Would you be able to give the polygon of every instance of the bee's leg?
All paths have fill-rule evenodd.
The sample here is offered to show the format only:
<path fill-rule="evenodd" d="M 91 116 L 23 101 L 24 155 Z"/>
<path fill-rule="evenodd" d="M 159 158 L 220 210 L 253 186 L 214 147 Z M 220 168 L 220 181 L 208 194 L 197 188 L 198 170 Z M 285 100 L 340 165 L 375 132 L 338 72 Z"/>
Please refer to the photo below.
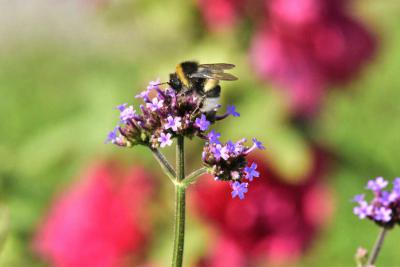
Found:
<path fill-rule="evenodd" d="M 191 118 L 196 115 L 197 112 L 200 111 L 200 106 L 204 101 L 206 99 L 206 95 L 202 95 L 195 110 L 192 112 Z"/>

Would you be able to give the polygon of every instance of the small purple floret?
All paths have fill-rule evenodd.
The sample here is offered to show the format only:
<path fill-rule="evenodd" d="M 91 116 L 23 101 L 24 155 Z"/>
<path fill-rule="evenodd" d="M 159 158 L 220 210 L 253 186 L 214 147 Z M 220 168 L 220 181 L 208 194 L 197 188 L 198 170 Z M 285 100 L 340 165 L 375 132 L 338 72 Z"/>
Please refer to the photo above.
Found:
<path fill-rule="evenodd" d="M 363 219 L 372 214 L 373 207 L 370 205 L 365 201 L 361 201 L 360 203 L 359 201 L 359 206 L 355 207 L 354 206 L 353 213 L 356 215 L 361 219 Z"/>
<path fill-rule="evenodd" d="M 380 207 L 376 209 L 375 210 L 374 218 L 376 221 L 389 222 L 391 219 L 392 210 L 384 207 Z"/>
<path fill-rule="evenodd" d="M 176 132 L 181 126 L 181 119 L 182 118 L 178 117 L 173 118 L 172 116 L 168 116 L 167 119 L 167 124 L 165 124 L 164 128 L 167 129 L 171 129 Z"/>
<path fill-rule="evenodd" d="M 259 173 L 260 172 L 256 171 L 257 165 L 256 163 L 251 163 L 253 164 L 249 167 L 246 167 L 244 170 L 246 174 L 246 178 L 250 181 L 252 181 L 254 177 L 259 177 Z"/>
<path fill-rule="evenodd" d="M 386 187 L 388 185 L 388 181 L 384 180 L 383 177 L 378 177 L 374 180 L 369 180 L 366 188 L 371 190 L 375 192 L 379 191 Z"/>
<path fill-rule="evenodd" d="M 202 131 L 206 131 L 208 128 L 210 124 L 211 123 L 207 120 L 205 115 L 203 114 L 202 113 L 201 118 L 196 118 L 195 122 L 195 126 L 196 126 Z"/>
<path fill-rule="evenodd" d="M 121 112 L 125 110 L 127 106 L 127 103 L 123 103 L 125 104 L 118 105 L 116 108 Z"/>
<path fill-rule="evenodd" d="M 219 144 L 215 145 L 212 149 L 212 151 L 211 151 L 213 155 L 216 160 L 220 160 L 221 156 L 221 152 L 222 146 L 221 144 Z"/>
<path fill-rule="evenodd" d="M 172 145 L 172 141 L 171 139 L 172 135 L 170 133 L 164 134 L 166 133 L 161 133 L 159 138 L 158 139 L 159 143 L 160 141 L 160 147 L 162 148 L 166 146 L 170 146 Z"/>
<path fill-rule="evenodd" d="M 120 113 L 120 118 L 122 122 L 126 123 L 129 120 L 133 118 L 134 118 L 136 112 L 133 108 L 133 106 L 130 106 L 126 108 Z"/>
<path fill-rule="evenodd" d="M 240 115 L 241 114 L 237 112 L 235 106 L 233 105 L 228 105 L 227 108 L 227 114 L 232 115 L 234 117 L 239 117 Z"/>
<path fill-rule="evenodd" d="M 366 194 L 361 194 L 354 196 L 354 197 L 352 201 L 358 203 L 359 203 L 363 201 L 364 201 L 365 195 Z"/>
<path fill-rule="evenodd" d="M 227 152 L 232 154 L 236 153 L 236 146 L 233 142 L 229 140 L 226 144 L 226 146 Z"/>
<path fill-rule="evenodd" d="M 229 157 L 229 152 L 227 146 L 223 146 L 220 151 L 221 158 L 225 159 L 223 160 L 228 160 L 230 156 Z"/>
<path fill-rule="evenodd" d="M 218 143 L 220 143 L 219 139 L 221 135 L 220 133 L 215 132 L 215 130 L 211 130 L 213 131 L 209 132 L 207 136 L 210 143 L 220 144 Z"/>
<path fill-rule="evenodd" d="M 242 201 L 244 198 L 244 194 L 248 192 L 247 186 L 248 188 L 248 183 L 241 183 L 237 181 L 236 181 L 232 183 L 231 188 L 232 186 L 232 190 L 231 194 L 232 198 L 239 197 Z"/>
<path fill-rule="evenodd" d="M 149 92 L 148 90 L 145 90 L 141 92 L 135 96 L 135 98 L 139 98 L 143 99 L 147 101 Z"/>
<path fill-rule="evenodd" d="M 400 178 L 395 178 L 393 182 L 393 190 L 396 191 L 400 196 Z"/>
<path fill-rule="evenodd" d="M 147 108 L 148 108 L 152 111 L 154 112 L 163 107 L 163 102 L 164 102 L 163 100 L 159 100 L 159 99 L 155 97 L 156 98 L 153 98 L 151 102 L 146 104 Z"/>
<path fill-rule="evenodd" d="M 116 126 L 113 131 L 110 131 L 107 136 L 107 140 L 106 138 L 105 143 L 111 143 L 109 142 L 113 143 L 115 142 L 118 136 L 117 131 L 118 133 L 119 126 Z"/>
<path fill-rule="evenodd" d="M 140 98 L 146 101 L 148 101 L 149 97 L 149 94 L 151 90 L 157 89 L 159 88 L 160 80 L 158 79 L 155 81 L 150 81 L 146 89 L 147 90 L 145 90 L 141 92 L 137 95 L 136 94 L 135 98 Z"/>
<path fill-rule="evenodd" d="M 154 90 L 159 88 L 160 83 L 160 79 L 158 77 L 156 81 L 150 81 L 147 87 L 147 91 L 149 91 Z"/>
<path fill-rule="evenodd" d="M 261 150 L 265 150 L 265 148 L 262 143 L 263 142 L 259 141 L 255 138 L 252 139 L 254 144 L 257 148 Z"/>

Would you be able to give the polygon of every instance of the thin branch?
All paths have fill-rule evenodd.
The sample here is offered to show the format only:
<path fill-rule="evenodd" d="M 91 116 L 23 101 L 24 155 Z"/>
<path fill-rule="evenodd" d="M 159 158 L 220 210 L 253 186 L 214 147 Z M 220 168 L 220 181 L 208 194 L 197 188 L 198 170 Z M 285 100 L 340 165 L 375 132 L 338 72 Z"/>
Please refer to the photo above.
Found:
<path fill-rule="evenodd" d="M 196 182 L 197 178 L 202 175 L 208 172 L 206 167 L 203 167 L 194 171 L 188 175 L 187 175 L 183 181 L 183 186 L 187 187 L 191 184 L 195 182 Z"/>
<path fill-rule="evenodd" d="M 174 184 L 176 184 L 176 173 L 173 167 L 172 166 L 161 152 L 157 149 L 151 149 L 153 155 L 160 165 L 165 173 Z"/>
<path fill-rule="evenodd" d="M 374 265 L 376 261 L 383 243 L 387 231 L 388 230 L 384 227 L 383 226 L 380 232 L 372 250 L 371 255 L 367 263 L 366 267 L 374 266 Z"/>

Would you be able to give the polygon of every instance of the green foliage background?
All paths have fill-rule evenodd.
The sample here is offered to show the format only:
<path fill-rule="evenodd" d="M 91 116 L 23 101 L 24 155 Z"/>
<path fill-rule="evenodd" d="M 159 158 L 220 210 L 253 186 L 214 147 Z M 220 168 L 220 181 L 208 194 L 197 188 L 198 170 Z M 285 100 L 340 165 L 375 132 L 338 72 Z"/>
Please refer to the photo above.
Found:
<path fill-rule="evenodd" d="M 51 5 L 49 1 L 37 1 L 18 9 L 10 2 L 3 0 L 0 33 L 0 237 L 3 247 L 0 257 L 0 266 L 44 266 L 31 251 L 31 239 L 54 196 L 68 186 L 87 164 L 98 159 L 115 157 L 129 165 L 140 160 L 140 164 L 153 164 L 149 154 L 144 149 L 124 150 L 102 144 L 106 134 L 116 123 L 116 113 L 113 107 L 120 103 L 134 100 L 134 95 L 145 86 L 148 81 L 158 77 L 165 80 L 177 62 L 187 59 L 197 59 L 203 62 L 233 62 L 239 67 L 234 71 L 241 81 L 224 86 L 224 103 L 236 103 L 242 115 L 237 121 L 225 123 L 220 130 L 228 137 L 258 136 L 266 142 L 268 156 L 288 181 L 296 183 L 296 177 L 310 167 L 310 148 L 302 133 L 289 124 L 285 102 L 282 95 L 256 79 L 248 64 L 246 49 L 250 33 L 246 26 L 224 34 L 212 34 L 204 31 L 194 4 L 189 1 L 112 1 L 105 9 L 78 8 L 72 5 Z M 373 1 L 367 0 L 354 6 L 355 13 L 369 23 L 379 37 L 379 50 L 374 60 L 354 83 L 330 92 L 324 108 L 313 127 L 312 138 L 334 151 L 338 161 L 328 181 L 334 195 L 335 215 L 324 229 L 315 245 L 301 262 L 300 266 L 353 266 L 353 255 L 357 246 L 371 246 L 378 231 L 377 227 L 352 215 L 352 196 L 362 191 L 367 179 L 380 175 L 391 179 L 399 175 L 400 149 L 400 77 L 398 73 L 400 68 L 400 7 L 396 1 Z M 170 220 L 160 215 L 159 239 L 155 242 L 153 256 L 159 263 L 168 262 L 169 257 L 171 224 L 165 232 Z M 378 266 L 400 266 L 400 256 L 397 245 L 400 232 L 397 228 L 388 235 Z M 203 244 L 205 228 L 195 218 L 191 218 L 188 235 L 188 258 L 195 257 L 205 248 Z M 166 184 L 162 198 L 168 203 L 171 188 Z M 189 154 L 197 155 L 195 143 Z M 162 204 L 171 210 L 171 204 Z M 197 162 L 190 163 L 194 169 Z"/>

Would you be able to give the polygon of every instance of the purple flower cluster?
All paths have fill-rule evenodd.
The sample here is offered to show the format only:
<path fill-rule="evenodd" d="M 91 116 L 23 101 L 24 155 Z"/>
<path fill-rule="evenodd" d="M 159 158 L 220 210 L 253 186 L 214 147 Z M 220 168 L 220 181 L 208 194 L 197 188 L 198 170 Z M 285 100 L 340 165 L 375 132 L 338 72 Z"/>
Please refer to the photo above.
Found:
<path fill-rule="evenodd" d="M 161 89 L 159 80 L 149 83 L 146 90 L 138 94 L 136 98 L 141 99 L 145 104 L 140 105 L 141 115 L 131 106 L 127 104 L 116 106 L 120 113 L 120 123 L 108 136 L 106 142 L 110 142 L 117 145 L 128 147 L 139 144 L 149 146 L 153 148 L 169 146 L 172 144 L 172 139 L 179 135 L 191 138 L 195 135 L 207 140 L 207 136 L 205 133 L 215 121 L 228 117 L 229 115 L 238 116 L 234 106 L 229 106 L 226 114 L 217 117 L 216 113 L 218 106 L 212 111 L 202 112 L 202 107 L 205 99 L 194 92 L 177 92 L 171 88 Z"/>
<path fill-rule="evenodd" d="M 246 139 L 242 139 L 235 143 L 231 141 L 223 144 L 219 141 L 220 134 L 212 131 L 208 134 L 208 141 L 203 149 L 202 157 L 203 163 L 208 169 L 210 173 L 214 175 L 215 180 L 224 181 L 229 181 L 232 189 L 232 198 L 238 197 L 243 200 L 245 194 L 248 190 L 248 183 L 260 175 L 257 170 L 257 164 L 253 163 L 248 167 L 246 156 L 255 149 L 265 149 L 261 142 L 254 138 L 253 141 L 253 146 L 249 147 L 245 146 Z"/>
<path fill-rule="evenodd" d="M 353 212 L 361 219 L 367 218 L 374 221 L 379 225 L 389 228 L 393 227 L 396 224 L 400 223 L 400 178 L 395 178 L 393 182 L 393 186 L 392 191 L 384 190 L 388 185 L 390 183 L 381 177 L 376 177 L 378 178 L 368 181 L 366 188 L 372 192 L 374 197 L 371 202 L 366 202 L 364 194 L 355 196 L 353 200 L 359 205 L 354 208 Z"/>
<path fill-rule="evenodd" d="M 178 92 L 169 87 L 161 89 L 159 80 L 149 83 L 147 89 L 135 96 L 144 102 L 140 107 L 140 112 L 136 111 L 132 105 L 123 104 L 116 107 L 120 114 L 120 123 L 108 135 L 106 142 L 125 147 L 130 147 L 136 145 L 144 145 L 154 149 L 171 146 L 175 137 L 180 136 L 191 138 L 196 136 L 206 141 L 202 155 L 203 165 L 207 167 L 209 173 L 213 174 L 216 180 L 229 182 L 232 189 L 231 197 L 243 199 L 248 190 L 249 182 L 260 176 L 255 162 L 248 165 L 246 156 L 255 149 L 265 149 L 261 142 L 253 137 L 253 145 L 249 147 L 245 145 L 246 139 L 242 139 L 235 143 L 231 141 L 223 144 L 219 139 L 221 135 L 213 130 L 209 131 L 210 126 L 217 121 L 222 120 L 230 116 L 235 117 L 241 116 L 233 105 L 228 105 L 225 114 L 217 115 L 220 104 L 212 110 L 204 111 L 205 98 L 194 91 L 188 90 Z"/>

